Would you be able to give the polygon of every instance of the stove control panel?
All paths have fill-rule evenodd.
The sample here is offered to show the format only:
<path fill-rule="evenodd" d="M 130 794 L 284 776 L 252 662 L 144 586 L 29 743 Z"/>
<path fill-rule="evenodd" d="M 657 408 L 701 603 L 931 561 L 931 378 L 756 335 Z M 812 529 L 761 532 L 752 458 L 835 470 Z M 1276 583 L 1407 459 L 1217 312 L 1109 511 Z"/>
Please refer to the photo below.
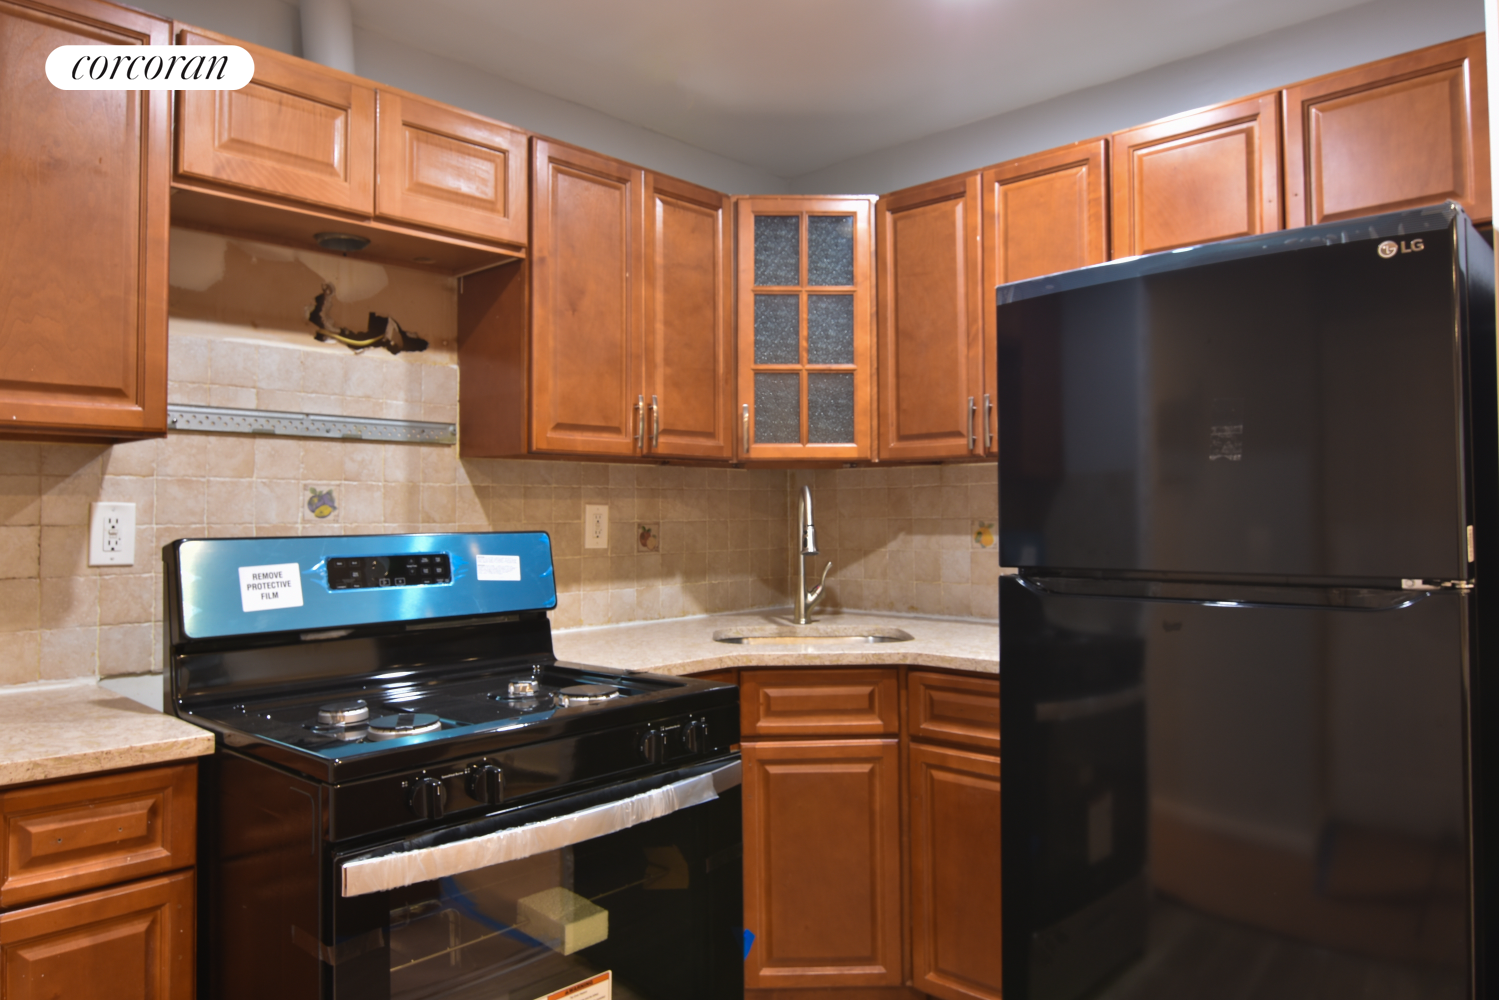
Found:
<path fill-rule="evenodd" d="M 328 583 L 331 590 L 341 590 L 445 584 L 452 582 L 451 560 L 446 552 L 383 556 L 331 557 L 327 560 Z"/>
<path fill-rule="evenodd" d="M 680 717 L 662 723 L 645 730 L 640 739 L 640 751 L 645 761 L 653 765 L 663 765 L 678 759 L 699 755 L 709 750 L 711 745 L 707 720 L 696 717 Z"/>

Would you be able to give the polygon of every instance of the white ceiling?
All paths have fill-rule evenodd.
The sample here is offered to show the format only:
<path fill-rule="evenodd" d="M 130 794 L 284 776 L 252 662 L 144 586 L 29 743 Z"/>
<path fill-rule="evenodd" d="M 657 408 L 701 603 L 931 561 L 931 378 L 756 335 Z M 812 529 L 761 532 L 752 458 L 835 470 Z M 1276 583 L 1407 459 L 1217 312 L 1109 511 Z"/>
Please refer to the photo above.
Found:
<path fill-rule="evenodd" d="M 353 0 L 356 23 L 364 28 L 784 177 L 795 177 L 863 154 L 1167 63 L 1355 5 L 1362 0 L 759 0 L 755 4 L 725 0 L 424 0 Z"/>

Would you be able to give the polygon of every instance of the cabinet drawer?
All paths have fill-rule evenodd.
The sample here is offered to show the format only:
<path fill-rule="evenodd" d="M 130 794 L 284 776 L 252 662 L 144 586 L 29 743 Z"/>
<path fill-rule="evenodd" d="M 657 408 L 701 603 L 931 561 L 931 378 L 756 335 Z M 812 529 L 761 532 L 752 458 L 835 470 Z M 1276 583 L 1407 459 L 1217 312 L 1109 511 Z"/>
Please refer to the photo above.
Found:
<path fill-rule="evenodd" d="M 0 995 L 7 1000 L 36 1000 L 140 997 L 155 1000 L 189 1000 L 194 994 L 194 873 L 182 872 L 0 915 Z"/>
<path fill-rule="evenodd" d="M 895 670 L 797 670 L 744 670 L 741 675 L 741 728 L 743 736 L 812 735 L 880 735 L 898 733 L 898 684 Z"/>
<path fill-rule="evenodd" d="M 4 851 L 0 858 L 0 908 L 7 909 L 25 903 L 192 865 L 195 858 L 196 762 L 0 792 L 0 825 L 4 838 Z"/>
<path fill-rule="evenodd" d="M 1000 748 L 1000 685 L 998 679 L 913 671 L 908 676 L 909 716 L 910 735 L 915 738 L 943 741 L 994 751 Z"/>

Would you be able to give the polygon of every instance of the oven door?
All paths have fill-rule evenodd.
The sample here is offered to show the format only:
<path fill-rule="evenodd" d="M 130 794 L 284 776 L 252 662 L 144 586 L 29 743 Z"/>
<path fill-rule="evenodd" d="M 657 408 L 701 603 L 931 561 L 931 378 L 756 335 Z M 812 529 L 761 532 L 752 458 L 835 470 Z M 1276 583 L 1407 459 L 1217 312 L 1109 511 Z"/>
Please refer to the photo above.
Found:
<path fill-rule="evenodd" d="M 334 996 L 402 1000 L 543 1000 L 578 984 L 593 983 L 568 996 L 650 1000 L 737 998 L 742 996 L 742 859 L 739 761 L 735 757 L 499 813 L 355 852 L 334 855 L 330 945 L 319 946 Z"/>

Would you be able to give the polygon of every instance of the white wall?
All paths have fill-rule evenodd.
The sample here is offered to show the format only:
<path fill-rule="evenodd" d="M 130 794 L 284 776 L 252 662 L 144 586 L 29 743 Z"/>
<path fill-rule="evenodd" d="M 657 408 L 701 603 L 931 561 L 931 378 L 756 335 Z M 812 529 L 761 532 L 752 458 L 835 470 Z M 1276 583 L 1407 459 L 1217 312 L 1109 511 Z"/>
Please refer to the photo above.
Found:
<path fill-rule="evenodd" d="M 1072 142 L 1484 30 L 1484 0 L 1375 0 L 1336 13 L 1120 79 L 872 153 L 788 180 L 587 108 L 356 27 L 356 63 L 362 75 L 719 190 L 735 193 L 809 193 L 884 192 Z M 301 51 L 298 6 L 279 0 L 143 0 L 155 12 L 296 55 Z M 1067 57 L 1063 41 L 1057 56 Z"/>
<path fill-rule="evenodd" d="M 531 131 L 576 144 L 718 190 L 736 193 L 783 193 L 788 182 L 762 169 L 744 164 L 577 104 L 355 27 L 355 55 L 357 71 L 362 76 L 474 111 Z M 154 13 L 296 55 L 302 54 L 299 6 L 279 0 L 135 0 Z"/>
<path fill-rule="evenodd" d="M 885 149 L 789 180 L 796 193 L 847 192 L 882 193 L 1152 121 L 1177 113 L 1247 95 L 1484 30 L 1484 0 L 1376 0 L 1304 23 L 1258 36 L 1207 53 Z"/>

